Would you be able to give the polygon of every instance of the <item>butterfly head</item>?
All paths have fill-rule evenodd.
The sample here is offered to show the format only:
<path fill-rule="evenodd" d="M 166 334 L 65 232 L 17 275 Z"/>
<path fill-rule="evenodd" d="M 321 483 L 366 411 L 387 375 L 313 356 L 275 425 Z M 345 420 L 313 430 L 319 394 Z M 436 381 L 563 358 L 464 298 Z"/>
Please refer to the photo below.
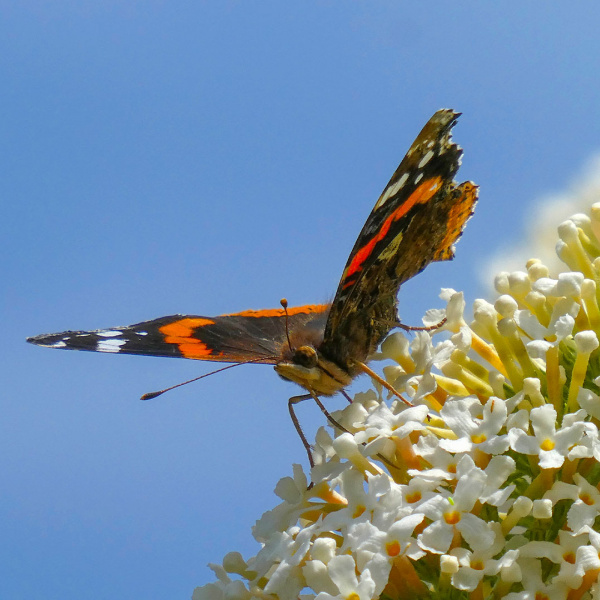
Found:
<path fill-rule="evenodd" d="M 352 377 L 341 367 L 323 357 L 315 346 L 311 344 L 304 344 L 295 348 L 289 347 L 283 353 L 280 361 L 274 366 L 275 370 L 282 378 L 297 383 L 309 391 L 324 395 L 332 395 L 351 383 Z"/>
<path fill-rule="evenodd" d="M 311 369 L 318 366 L 318 362 L 319 360 L 317 350 L 313 347 L 309 345 L 303 345 L 293 351 L 291 363 L 309 369 Z"/>

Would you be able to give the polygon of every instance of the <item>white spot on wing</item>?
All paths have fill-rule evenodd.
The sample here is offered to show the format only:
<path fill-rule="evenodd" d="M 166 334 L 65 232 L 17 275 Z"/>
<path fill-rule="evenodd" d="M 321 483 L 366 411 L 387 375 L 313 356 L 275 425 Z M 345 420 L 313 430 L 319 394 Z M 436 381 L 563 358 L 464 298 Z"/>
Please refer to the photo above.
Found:
<path fill-rule="evenodd" d="M 385 204 L 390 198 L 397 194 L 400 190 L 405 184 L 409 177 L 409 173 L 404 173 L 397 182 L 387 188 L 382 195 L 376 204 L 375 209 L 379 208 Z"/>
<path fill-rule="evenodd" d="M 47 347 L 56 348 L 64 348 L 68 345 L 63 341 L 62 340 L 49 344 L 47 344 Z"/>
<path fill-rule="evenodd" d="M 144 336 L 149 334 L 147 333 L 149 332 L 144 331 L 136 331 L 138 332 L 134 332 L 138 335 Z"/>
<path fill-rule="evenodd" d="M 429 150 L 424 156 L 421 160 L 418 165 L 418 168 L 421 169 L 433 158 L 434 154 L 433 150 Z"/>
<path fill-rule="evenodd" d="M 126 340 L 108 339 L 106 340 L 98 340 L 96 347 L 96 351 L 103 352 L 108 352 L 115 353 L 119 352 L 122 345 L 126 344 Z"/>
<path fill-rule="evenodd" d="M 415 178 L 414 184 L 418 184 L 419 182 L 423 177 L 424 176 L 422 172 Z"/>
<path fill-rule="evenodd" d="M 394 184 L 393 189 L 393 193 L 396 194 L 405 184 L 409 177 L 409 173 L 404 173 L 402 177 Z"/>
<path fill-rule="evenodd" d="M 115 337 L 120 336 L 122 335 L 122 331 L 107 330 L 103 331 L 100 331 L 96 334 L 100 337 L 112 338 Z"/>

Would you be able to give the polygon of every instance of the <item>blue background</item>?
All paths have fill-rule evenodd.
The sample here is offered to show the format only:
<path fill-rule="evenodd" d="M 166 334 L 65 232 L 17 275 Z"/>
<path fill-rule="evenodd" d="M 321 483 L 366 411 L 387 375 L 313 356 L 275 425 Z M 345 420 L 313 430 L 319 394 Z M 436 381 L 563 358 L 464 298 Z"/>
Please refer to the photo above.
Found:
<path fill-rule="evenodd" d="M 473 179 L 481 186 L 480 203 L 451 263 L 432 265 L 399 294 L 403 322 L 418 324 L 425 309 L 442 305 L 437 298 L 441 286 L 465 290 L 469 304 L 481 290 L 476 275 L 491 254 L 518 241 L 525 230 L 524 213 L 535 197 L 563 187 L 600 146 L 600 57 L 598 3 L 362 2 L 27 2 L 0 2 L 2 323 L 3 337 L 0 449 L 0 599 L 188 598 L 195 586 L 214 580 L 205 563 L 218 562 L 229 550 L 256 553 L 249 527 L 274 504 L 273 485 L 306 457 L 287 414 L 286 399 L 298 391 L 265 367 L 248 365 L 209 378 L 151 402 L 138 402 L 139 395 L 196 376 L 213 366 L 190 361 L 52 351 L 25 344 L 25 336 L 48 332 L 124 325 L 177 312 L 210 315 L 246 309 L 276 307 L 282 295 L 293 305 L 331 300 L 352 244 L 376 199 L 423 124 L 441 106 L 463 111 L 453 137 L 466 149 L 459 180 Z M 325 419 L 309 403 L 298 410 L 310 436 Z"/>

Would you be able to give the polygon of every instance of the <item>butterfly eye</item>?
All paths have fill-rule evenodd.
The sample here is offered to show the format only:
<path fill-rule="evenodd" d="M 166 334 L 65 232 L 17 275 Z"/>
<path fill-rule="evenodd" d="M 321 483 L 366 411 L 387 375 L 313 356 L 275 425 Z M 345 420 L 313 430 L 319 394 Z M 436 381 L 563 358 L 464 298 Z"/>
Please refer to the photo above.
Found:
<path fill-rule="evenodd" d="M 317 366 L 318 360 L 317 352 L 313 347 L 309 346 L 302 346 L 294 351 L 293 358 L 293 362 L 303 367 L 310 368 Z"/>

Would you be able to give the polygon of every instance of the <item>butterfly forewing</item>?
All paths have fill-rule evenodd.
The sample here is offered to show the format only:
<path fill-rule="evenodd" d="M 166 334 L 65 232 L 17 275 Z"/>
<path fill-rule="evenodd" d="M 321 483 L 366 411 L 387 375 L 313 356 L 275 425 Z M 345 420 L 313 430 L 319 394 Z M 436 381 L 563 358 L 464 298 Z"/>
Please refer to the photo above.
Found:
<path fill-rule="evenodd" d="M 130 326 L 91 331 L 71 331 L 37 336 L 27 341 L 42 346 L 79 350 L 184 358 L 223 362 L 241 362 L 248 361 L 275 364 L 280 356 L 282 347 L 287 344 L 286 327 L 286 318 L 282 309 L 249 311 L 214 317 L 187 315 L 175 315 L 139 323 Z M 313 329 L 321 339 L 330 305 L 308 305 L 289 309 L 287 319 L 290 336 L 299 330 Z"/>
<path fill-rule="evenodd" d="M 460 114 L 450 110 L 437 111 L 419 134 L 382 193 L 359 235 L 345 268 L 333 302 L 321 348 L 323 354 L 343 365 L 352 373 L 352 360 L 364 361 L 375 349 L 397 320 L 397 295 L 400 285 L 424 269 L 431 261 L 452 259 L 452 245 L 460 235 L 466 221 L 472 213 L 477 196 L 476 186 L 468 182 L 457 186 L 453 179 L 460 165 L 461 149 L 451 141 L 450 132 Z"/>

